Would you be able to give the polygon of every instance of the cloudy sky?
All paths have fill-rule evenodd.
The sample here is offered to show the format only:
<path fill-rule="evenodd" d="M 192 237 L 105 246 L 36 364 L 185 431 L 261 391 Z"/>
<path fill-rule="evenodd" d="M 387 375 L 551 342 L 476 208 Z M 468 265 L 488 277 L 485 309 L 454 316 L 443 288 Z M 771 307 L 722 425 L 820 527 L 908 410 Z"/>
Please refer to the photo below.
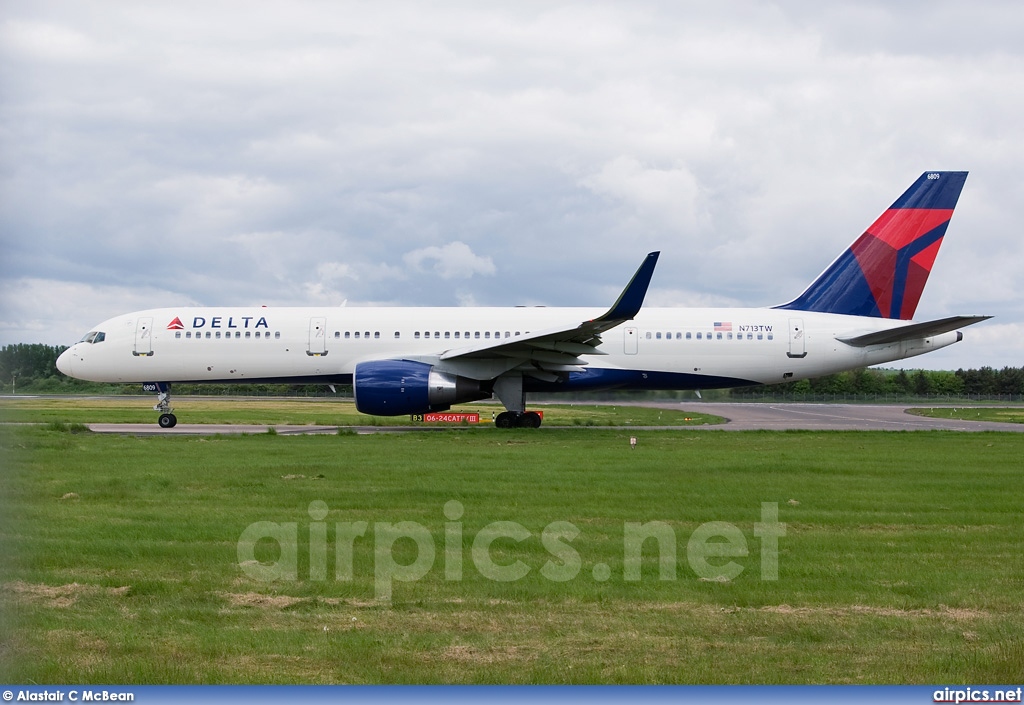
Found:
<path fill-rule="evenodd" d="M 0 15 L 0 342 L 72 343 L 99 320 L 134 309 L 178 305 L 609 305 L 648 250 L 663 250 L 647 303 L 670 306 L 762 306 L 791 300 L 924 170 L 967 170 L 971 173 L 917 313 L 919 319 L 984 312 L 998 318 L 968 330 L 964 342 L 910 363 L 933 368 L 1024 365 L 1024 178 L 1024 4 L 1017 2 L 551 2 L 65 2 L 4 0 Z"/>

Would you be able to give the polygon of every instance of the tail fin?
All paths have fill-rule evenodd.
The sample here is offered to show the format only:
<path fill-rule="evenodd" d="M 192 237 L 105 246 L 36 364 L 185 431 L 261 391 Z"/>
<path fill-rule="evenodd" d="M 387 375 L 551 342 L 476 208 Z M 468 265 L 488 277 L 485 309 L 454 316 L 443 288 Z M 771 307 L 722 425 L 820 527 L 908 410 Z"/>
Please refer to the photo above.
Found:
<path fill-rule="evenodd" d="M 909 320 L 913 317 L 944 235 L 967 176 L 967 172 L 926 172 L 796 299 L 775 308 Z"/>

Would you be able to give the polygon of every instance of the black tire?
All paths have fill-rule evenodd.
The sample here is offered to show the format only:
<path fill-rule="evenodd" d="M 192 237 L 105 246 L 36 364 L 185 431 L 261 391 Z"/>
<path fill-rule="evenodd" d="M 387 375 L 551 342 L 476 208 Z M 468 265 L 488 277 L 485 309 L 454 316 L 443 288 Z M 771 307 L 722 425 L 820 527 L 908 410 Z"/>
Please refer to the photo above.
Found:
<path fill-rule="evenodd" d="M 526 428 L 540 428 L 542 421 L 542 417 L 537 412 L 527 412 L 519 419 L 519 426 Z"/>
<path fill-rule="evenodd" d="M 172 428 L 176 425 L 177 421 L 176 416 L 170 413 L 164 413 L 166 414 L 161 414 L 158 420 L 158 423 L 161 428 Z"/>
<path fill-rule="evenodd" d="M 503 429 L 514 428 L 516 419 L 514 413 L 505 411 L 499 414 L 498 415 L 495 420 L 495 427 Z"/>

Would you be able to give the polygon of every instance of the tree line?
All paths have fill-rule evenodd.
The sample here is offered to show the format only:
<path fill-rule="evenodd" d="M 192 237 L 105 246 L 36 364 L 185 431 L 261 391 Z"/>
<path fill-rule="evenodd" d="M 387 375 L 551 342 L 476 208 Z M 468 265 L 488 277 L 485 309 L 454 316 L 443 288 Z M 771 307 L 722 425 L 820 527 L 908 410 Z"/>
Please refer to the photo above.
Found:
<path fill-rule="evenodd" d="M 783 383 L 766 387 L 744 387 L 731 390 L 729 396 L 739 398 L 767 391 L 786 396 L 872 395 L 919 396 L 925 397 L 962 396 L 998 397 L 1024 395 L 1024 367 L 1005 367 L 999 370 L 989 367 L 976 369 L 959 369 L 955 371 L 899 370 L 864 368 L 817 378 Z M 56 369 L 56 359 L 67 347 L 38 344 L 14 344 L 0 347 L 0 384 L 4 385 L 5 391 L 31 393 L 99 393 L 117 391 L 136 393 L 140 391 L 139 385 L 112 385 L 87 382 L 66 377 Z M 175 393 L 266 395 L 307 394 L 323 394 L 323 385 L 176 385 Z"/>
<path fill-rule="evenodd" d="M 999 370 L 987 366 L 976 369 L 959 369 L 954 372 L 946 371 L 862 368 L 812 379 L 789 382 L 763 387 L 746 387 L 731 389 L 730 396 L 740 398 L 765 391 L 787 396 L 805 397 L 840 395 L 944 397 L 970 396 L 975 397 L 1024 396 L 1024 368 L 1005 367 Z"/>

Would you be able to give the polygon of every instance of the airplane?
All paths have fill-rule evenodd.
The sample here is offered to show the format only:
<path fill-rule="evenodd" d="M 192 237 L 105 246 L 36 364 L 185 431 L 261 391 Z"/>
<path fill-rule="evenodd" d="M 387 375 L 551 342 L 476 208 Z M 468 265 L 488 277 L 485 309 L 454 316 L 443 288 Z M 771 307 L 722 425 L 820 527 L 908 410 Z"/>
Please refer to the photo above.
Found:
<path fill-rule="evenodd" d="M 643 308 L 643 304 L 660 253 L 648 254 L 610 309 L 535 307 L 399 307 L 387 308 L 267 307 L 159 308 L 124 314 L 104 321 L 59 356 L 56 367 L 67 376 L 98 382 L 143 384 L 145 390 L 156 393 L 160 427 L 171 428 L 178 422 L 169 401 L 173 383 L 282 383 L 352 385 L 357 410 L 369 415 L 414 415 L 446 410 L 455 404 L 496 397 L 506 409 L 495 418 L 497 428 L 540 427 L 542 415 L 526 409 L 526 394 L 602 390 L 696 390 L 761 385 L 805 379 L 912 357 L 962 341 L 962 328 L 990 318 L 982 315 L 960 315 L 922 322 L 912 320 L 968 172 L 926 171 L 794 300 L 766 308 Z"/>

